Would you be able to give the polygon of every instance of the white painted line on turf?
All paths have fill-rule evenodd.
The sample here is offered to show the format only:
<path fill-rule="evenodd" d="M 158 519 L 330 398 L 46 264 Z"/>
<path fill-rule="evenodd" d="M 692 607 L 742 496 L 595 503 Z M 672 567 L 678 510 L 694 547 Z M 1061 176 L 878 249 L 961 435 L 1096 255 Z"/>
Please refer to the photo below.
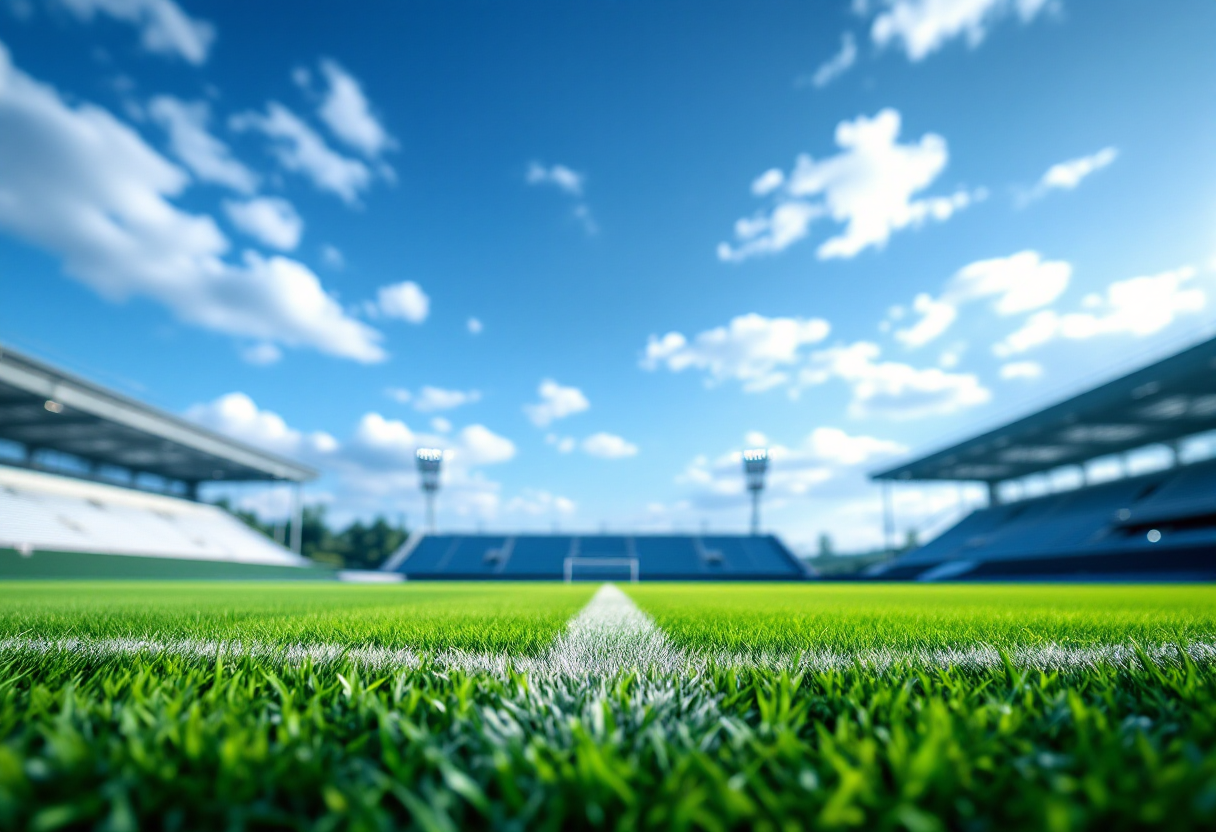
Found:
<path fill-rule="evenodd" d="M 682 650 L 672 645 L 650 617 L 640 610 L 628 596 L 612 584 L 603 584 L 585 608 L 571 620 L 566 630 L 543 657 L 533 665 L 536 670 L 554 675 L 579 676 L 611 676 L 627 669 L 657 670 L 666 674 L 687 668 L 688 657 Z"/>

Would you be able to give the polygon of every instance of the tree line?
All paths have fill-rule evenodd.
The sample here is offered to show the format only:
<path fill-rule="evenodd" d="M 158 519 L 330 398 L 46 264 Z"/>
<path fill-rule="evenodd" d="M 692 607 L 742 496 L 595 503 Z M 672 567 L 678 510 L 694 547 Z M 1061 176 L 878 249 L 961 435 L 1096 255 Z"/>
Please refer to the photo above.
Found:
<path fill-rule="evenodd" d="M 340 530 L 331 529 L 326 517 L 326 505 L 306 505 L 303 510 L 301 543 L 303 555 L 319 563 L 350 569 L 377 569 L 398 549 L 405 543 L 409 536 L 408 529 L 378 515 L 370 524 L 357 520 Z M 290 539 L 287 525 L 264 521 L 254 512 L 234 507 L 227 497 L 216 500 L 215 505 L 227 511 L 253 529 L 271 538 L 283 542 Z"/>

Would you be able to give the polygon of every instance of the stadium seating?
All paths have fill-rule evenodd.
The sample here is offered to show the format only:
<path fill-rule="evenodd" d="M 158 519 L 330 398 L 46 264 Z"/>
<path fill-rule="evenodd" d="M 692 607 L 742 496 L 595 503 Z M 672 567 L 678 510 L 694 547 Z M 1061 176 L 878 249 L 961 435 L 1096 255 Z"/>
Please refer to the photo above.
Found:
<path fill-rule="evenodd" d="M 935 539 L 870 574 L 885 579 L 983 579 L 1069 575 L 1125 577 L 1149 576 L 1201 578 L 1216 577 L 1216 462 L 1203 462 L 1069 491 L 977 510 Z"/>
<path fill-rule="evenodd" d="M 385 569 L 406 574 L 409 579 L 564 579 L 569 559 L 573 579 L 630 579 L 630 562 L 636 562 L 640 580 L 783 580 L 803 578 L 805 574 L 799 562 L 775 536 L 597 535 L 419 535 L 388 562 Z"/>
<path fill-rule="evenodd" d="M 309 566 L 309 562 L 251 529 L 220 508 L 181 499 L 39 472 L 0 467 L 0 547 L 29 555 L 41 552 L 64 552 L 106 555 L 127 555 L 291 567 Z"/>

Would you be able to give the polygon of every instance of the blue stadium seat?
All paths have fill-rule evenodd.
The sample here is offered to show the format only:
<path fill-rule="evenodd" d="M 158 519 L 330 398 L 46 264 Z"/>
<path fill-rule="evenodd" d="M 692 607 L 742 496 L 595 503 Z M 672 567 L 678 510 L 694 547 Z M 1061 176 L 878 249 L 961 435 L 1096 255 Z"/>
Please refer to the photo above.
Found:
<path fill-rule="evenodd" d="M 1048 574 L 1094 574 L 1135 571 L 1147 574 L 1156 569 L 1216 574 L 1216 462 L 1205 462 L 974 511 L 938 537 L 875 573 L 879 577 L 898 578 L 935 575 L 972 578 Z M 959 572 L 943 567 L 952 563 L 971 565 Z"/>
<path fill-rule="evenodd" d="M 775 536 L 603 535 L 427 535 L 407 546 L 404 559 L 394 558 L 394 569 L 413 579 L 564 579 L 567 558 L 578 558 L 575 576 L 599 579 L 629 579 L 629 565 L 596 561 L 636 559 L 641 580 L 779 580 L 802 579 L 806 574 L 798 560 Z"/>

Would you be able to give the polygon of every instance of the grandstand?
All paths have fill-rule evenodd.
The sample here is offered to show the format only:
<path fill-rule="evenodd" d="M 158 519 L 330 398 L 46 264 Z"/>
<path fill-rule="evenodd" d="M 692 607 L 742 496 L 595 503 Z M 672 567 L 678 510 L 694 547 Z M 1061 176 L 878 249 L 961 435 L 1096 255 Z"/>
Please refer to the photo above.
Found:
<path fill-rule="evenodd" d="M 404 574 L 408 579 L 596 580 L 787 580 L 805 578 L 805 571 L 796 557 L 773 535 L 555 535 L 424 534 L 415 536 L 383 566 L 386 571 Z"/>
<path fill-rule="evenodd" d="M 972 513 L 930 542 L 869 573 L 884 579 L 963 580 L 1074 578 L 1216 580 L 1216 460 L 1189 461 L 1181 450 L 1186 441 L 1216 428 L 1216 343 L 1213 339 L 976 437 L 873 475 L 874 480 L 890 483 L 958 481 L 978 481 L 988 485 L 989 505 Z M 1124 472 L 1126 454 L 1153 446 L 1165 448 L 1173 464 L 1163 470 L 1094 483 L 1090 463 L 1112 458 Z M 1005 501 L 1009 484 L 1071 468 L 1080 473 L 1080 487 L 1027 499 Z"/>
<path fill-rule="evenodd" d="M 305 466 L 238 443 L 5 347 L 0 347 L 0 577 L 330 577 L 299 555 L 299 533 L 293 534 L 292 550 L 275 543 L 217 507 L 196 502 L 204 482 L 286 482 L 298 485 L 316 475 Z"/>

